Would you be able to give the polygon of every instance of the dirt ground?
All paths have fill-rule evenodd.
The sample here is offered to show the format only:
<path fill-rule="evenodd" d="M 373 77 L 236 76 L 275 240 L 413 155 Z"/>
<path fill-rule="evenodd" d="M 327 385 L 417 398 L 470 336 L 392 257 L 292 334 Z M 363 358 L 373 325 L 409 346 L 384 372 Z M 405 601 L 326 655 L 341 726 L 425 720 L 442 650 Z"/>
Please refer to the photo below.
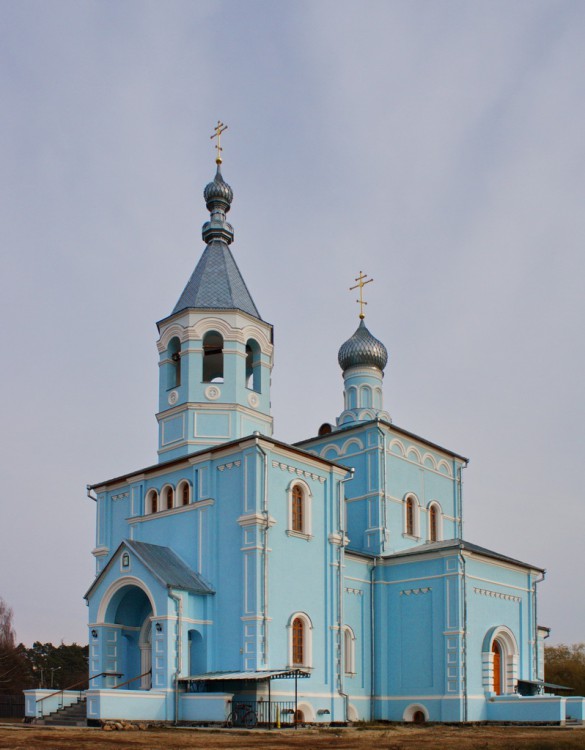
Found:
<path fill-rule="evenodd" d="M 118 731 L 106 732 L 100 729 L 69 729 L 46 727 L 31 727 L 20 724 L 0 725 L 0 748 L 14 750 L 134 750 L 184 750 L 188 748 L 210 750 L 286 750 L 297 748 L 307 750 L 335 749 L 342 750 L 544 750 L 585 749 L 585 728 L 531 727 L 496 727 L 476 726 L 472 727 L 381 725 L 367 728 L 291 729 L 276 731 L 256 730 L 248 731 L 175 728 L 140 731 Z"/>

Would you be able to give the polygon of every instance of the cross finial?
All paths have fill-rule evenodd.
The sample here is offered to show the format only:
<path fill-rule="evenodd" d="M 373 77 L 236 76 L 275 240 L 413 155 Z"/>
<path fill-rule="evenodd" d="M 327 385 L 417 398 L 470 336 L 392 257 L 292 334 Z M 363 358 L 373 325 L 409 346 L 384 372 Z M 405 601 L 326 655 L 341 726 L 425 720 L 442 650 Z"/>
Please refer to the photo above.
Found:
<path fill-rule="evenodd" d="M 360 313 L 359 317 L 363 320 L 365 316 L 363 311 L 364 305 L 368 305 L 363 299 L 363 287 L 368 283 L 372 282 L 373 278 L 368 279 L 367 274 L 363 274 L 361 270 L 358 277 L 354 281 L 358 282 L 354 287 L 350 287 L 350 291 L 359 288 L 359 299 L 355 301 L 360 305 Z"/>
<path fill-rule="evenodd" d="M 218 138 L 215 146 L 216 150 L 216 162 L 219 166 L 222 163 L 221 152 L 223 150 L 220 144 L 220 138 L 222 133 L 226 130 L 228 126 L 223 124 L 219 119 L 214 129 L 215 133 L 209 139 Z"/>

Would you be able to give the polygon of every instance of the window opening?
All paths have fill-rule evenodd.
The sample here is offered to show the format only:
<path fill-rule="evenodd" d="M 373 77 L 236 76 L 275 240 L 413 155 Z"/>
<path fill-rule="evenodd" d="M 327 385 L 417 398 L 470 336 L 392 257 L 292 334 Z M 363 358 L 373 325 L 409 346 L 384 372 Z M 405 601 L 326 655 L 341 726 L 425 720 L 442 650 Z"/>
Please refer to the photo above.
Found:
<path fill-rule="evenodd" d="M 203 341 L 203 382 L 209 382 L 224 383 L 224 370 L 223 337 L 214 330 L 205 334 Z"/>
<path fill-rule="evenodd" d="M 189 496 L 189 485 L 186 481 L 182 487 L 182 493 L 181 497 L 182 505 L 184 506 L 189 504 L 190 497 Z"/>
<path fill-rule="evenodd" d="M 430 541 L 434 542 L 438 541 L 438 509 L 436 505 L 431 505 L 429 516 L 430 528 Z"/>
<path fill-rule="evenodd" d="M 304 497 L 302 488 L 298 485 L 295 485 L 292 490 L 292 531 L 303 532 L 304 530 Z"/>
<path fill-rule="evenodd" d="M 166 490 L 165 494 L 166 502 L 166 510 L 174 508 L 173 507 L 173 490 L 170 486 Z"/>
<path fill-rule="evenodd" d="M 408 497 L 406 501 L 406 533 L 411 536 L 415 536 L 415 513 L 414 500 L 412 497 Z"/>
<path fill-rule="evenodd" d="M 304 624 L 301 618 L 295 618 L 292 627 L 292 658 L 293 664 L 303 664 L 304 660 Z"/>

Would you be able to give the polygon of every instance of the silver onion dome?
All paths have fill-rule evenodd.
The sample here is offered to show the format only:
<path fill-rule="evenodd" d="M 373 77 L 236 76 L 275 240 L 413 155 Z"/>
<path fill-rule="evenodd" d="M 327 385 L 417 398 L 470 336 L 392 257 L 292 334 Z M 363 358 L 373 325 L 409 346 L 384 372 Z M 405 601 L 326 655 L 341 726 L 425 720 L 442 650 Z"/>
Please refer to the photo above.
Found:
<path fill-rule="evenodd" d="M 351 367 L 362 366 L 373 366 L 378 368 L 383 371 L 388 361 L 388 353 L 384 344 L 377 339 L 370 333 L 362 319 L 355 333 L 339 348 L 338 359 L 340 367 L 344 371 Z"/>
<path fill-rule="evenodd" d="M 204 196 L 208 210 L 212 211 L 216 203 L 220 203 L 225 212 L 229 211 L 230 206 L 233 199 L 233 192 L 231 187 L 225 182 L 221 173 L 220 167 L 218 164 L 216 174 L 213 181 L 207 184 L 204 190 Z"/>

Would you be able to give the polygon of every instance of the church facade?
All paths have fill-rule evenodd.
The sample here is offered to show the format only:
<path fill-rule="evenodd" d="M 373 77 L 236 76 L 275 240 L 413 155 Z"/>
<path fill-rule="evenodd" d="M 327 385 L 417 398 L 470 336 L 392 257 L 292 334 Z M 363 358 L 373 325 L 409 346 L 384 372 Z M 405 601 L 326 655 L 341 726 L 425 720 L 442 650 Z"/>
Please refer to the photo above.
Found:
<path fill-rule="evenodd" d="M 384 407 L 382 386 L 388 351 L 360 319 L 358 328 L 339 350 L 345 397 L 336 425 L 323 425 L 318 435 L 293 445 L 274 439 L 269 405 L 274 331 L 261 317 L 230 251 L 234 232 L 226 217 L 234 195 L 222 175 L 218 158 L 217 174 L 203 191 L 210 217 L 203 227 L 205 250 L 172 313 L 159 323 L 158 463 L 93 485 L 88 492 L 96 504 L 96 577 L 86 594 L 89 611 L 90 687 L 87 693 L 87 719 L 134 719 L 168 721 L 223 722 L 236 702 L 246 703 L 261 721 L 345 722 L 371 719 L 438 722 L 505 721 L 563 722 L 568 715 L 582 720 L 583 700 L 543 694 L 543 630 L 537 622 L 537 591 L 544 570 L 463 540 L 461 475 L 468 459 L 393 424 Z"/>

